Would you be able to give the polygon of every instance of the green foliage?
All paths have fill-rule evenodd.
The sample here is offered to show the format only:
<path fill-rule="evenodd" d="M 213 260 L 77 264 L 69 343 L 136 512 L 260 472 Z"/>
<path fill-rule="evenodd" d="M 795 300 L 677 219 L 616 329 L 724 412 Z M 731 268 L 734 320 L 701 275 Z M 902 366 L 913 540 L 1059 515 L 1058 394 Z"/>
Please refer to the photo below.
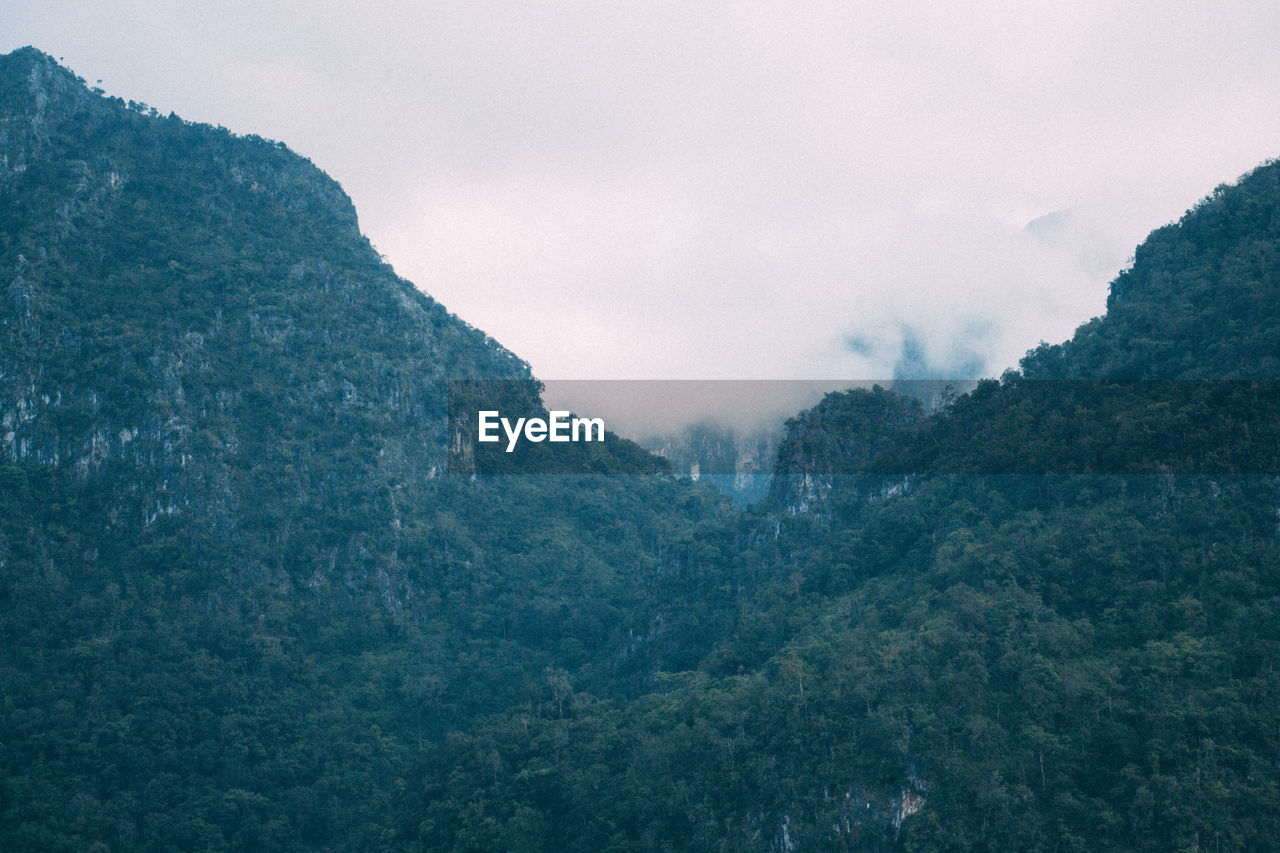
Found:
<path fill-rule="evenodd" d="M 1280 166 L 1266 166 L 1150 237 L 1113 287 L 1109 314 L 933 415 L 882 388 L 834 395 L 787 424 L 769 501 L 742 512 L 711 491 L 661 475 L 661 462 L 621 440 L 578 450 L 563 470 L 546 474 L 545 447 L 519 459 L 466 451 L 448 417 L 458 389 L 499 380 L 522 412 L 544 412 L 527 365 L 394 275 L 359 234 L 353 209 L 337 184 L 280 144 L 192 124 L 95 95 L 36 50 L 0 58 L 0 268 L 11 270 L 0 311 L 0 846 L 7 850 L 1073 850 L 1266 849 L 1280 833 L 1280 553 L 1276 520 L 1276 264 Z"/>
<path fill-rule="evenodd" d="M 447 468 L 447 385 L 470 376 L 528 381 L 528 366 L 394 275 L 357 231 L 350 203 L 332 180 L 282 146 L 139 111 L 94 96 L 40 53 L 24 50 L 0 59 L 3 154 L 24 168 L 0 175 L 0 267 L 17 271 L 0 314 L 0 450 L 12 465 L 0 471 L 4 529 L 0 541 L 0 779 L 0 847 L 12 850 L 230 848 L 245 850 L 394 848 L 388 812 L 418 754 L 448 732 L 520 700 L 551 666 L 602 694 L 632 695 L 643 690 L 658 659 L 701 657 L 721 616 L 697 617 L 725 594 L 707 588 L 705 556 L 729 507 L 710 491 L 649 475 L 611 478 L 583 472 L 655 469 L 657 460 L 621 441 L 596 450 L 576 475 L 453 477 Z"/>
<path fill-rule="evenodd" d="M 1110 311 L 1060 347 L 1043 346 L 1000 381 L 989 380 L 929 418 L 884 391 L 837 394 L 787 424 L 770 504 L 740 522 L 738 566 L 753 558 L 763 567 L 739 605 L 733 629 L 693 671 L 658 673 L 652 694 L 625 704 L 577 695 L 567 718 L 535 702 L 495 717 L 433 758 L 448 776 L 423 769 L 424 788 L 404 813 L 434 816 L 416 830 L 430 849 L 464 849 L 480 815 L 497 832 L 536 825 L 548 849 L 885 850 L 1023 849 L 1074 850 L 1265 849 L 1280 827 L 1280 718 L 1274 662 L 1280 654 L 1280 551 L 1277 540 L 1275 334 L 1277 166 L 1266 166 L 1151 238 L 1113 288 Z M 532 767 L 556 774 L 553 799 L 526 787 Z M 486 774 L 470 762 L 487 755 Z"/>
<path fill-rule="evenodd" d="M 1041 379 L 1280 379 L 1280 329 L 1273 320 L 1280 310 L 1280 163 L 1271 162 L 1256 169 L 1233 185 L 1222 185 L 1177 223 L 1155 230 L 1136 250 L 1132 265 L 1112 282 L 1107 315 L 1082 325 L 1071 340 L 1058 346 L 1043 345 L 1029 353 L 1021 366 L 1027 377 Z"/>

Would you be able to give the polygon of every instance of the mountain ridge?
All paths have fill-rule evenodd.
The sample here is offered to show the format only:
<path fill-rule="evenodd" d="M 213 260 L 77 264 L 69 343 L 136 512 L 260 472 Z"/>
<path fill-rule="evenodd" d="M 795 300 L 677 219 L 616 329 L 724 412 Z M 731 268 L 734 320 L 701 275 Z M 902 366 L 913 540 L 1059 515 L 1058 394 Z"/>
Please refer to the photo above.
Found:
<path fill-rule="evenodd" d="M 887 390 L 840 393 L 794 418 L 775 467 L 776 495 L 743 512 L 709 489 L 661 475 L 449 473 L 448 379 L 513 379 L 526 404 L 539 405 L 529 366 L 398 277 L 367 244 L 341 187 L 287 148 L 95 95 L 38 50 L 0 58 L 0 456 L 0 748 L 0 843 L 12 850 L 670 850 L 1074 850 L 1263 849 L 1280 831 L 1280 540 L 1277 477 L 1196 468 L 1074 469 L 1047 477 L 978 464 L 1072 459 L 1088 440 L 1111 460 L 1213 459 L 1219 436 L 1190 428 L 1213 397 L 1176 394 L 1154 406 L 1138 379 L 1272 380 L 1280 286 L 1280 166 L 1268 164 L 1145 241 L 1106 315 L 933 414 Z M 1041 379 L 1123 380 L 1103 403 L 1030 392 Z M 1232 437 L 1260 411 L 1247 393 L 1226 409 Z"/>
<path fill-rule="evenodd" d="M 7 639 L 0 655 L 0 838 L 7 849 L 174 848 L 385 849 L 395 785 L 424 745 L 551 682 L 569 680 L 623 695 L 642 690 L 661 660 L 697 655 L 706 641 L 678 631 L 703 580 L 689 569 L 695 529 L 729 512 L 717 495 L 660 477 L 473 477 L 450 474 L 448 407 L 452 380 L 501 378 L 538 392 L 526 363 L 395 274 L 360 234 L 353 206 L 336 182 L 281 144 L 181 120 L 96 94 L 36 50 L 0 58 L 0 406 L 0 633 Z M 606 467 L 635 448 L 608 444 L 596 460 Z"/>
<path fill-rule="evenodd" d="M 1133 269 L 1121 275 L 1107 314 L 1083 324 L 1068 343 L 1038 347 L 1014 370 L 918 420 L 900 416 L 909 398 L 857 389 L 833 395 L 791 421 L 775 471 L 776 493 L 749 516 L 738 537 L 740 566 L 758 558 L 768 569 L 739 605 L 731 630 L 692 671 L 660 673 L 656 693 L 624 705 L 578 694 L 566 708 L 532 700 L 435 749 L 418 777 L 423 790 L 402 810 L 404 832 L 430 849 L 501 849 L 518 844 L 540 850 L 1073 850 L 1266 849 L 1279 829 L 1280 678 L 1271 664 L 1280 653 L 1280 480 L 1275 476 L 1280 234 L 1280 165 L 1272 163 L 1223 189 L 1141 245 Z"/>

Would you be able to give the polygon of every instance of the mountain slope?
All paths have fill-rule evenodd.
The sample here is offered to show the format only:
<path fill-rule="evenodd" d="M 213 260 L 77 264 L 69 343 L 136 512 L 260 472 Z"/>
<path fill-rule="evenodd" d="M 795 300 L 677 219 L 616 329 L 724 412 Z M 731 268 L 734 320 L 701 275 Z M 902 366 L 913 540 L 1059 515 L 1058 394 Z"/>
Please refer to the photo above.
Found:
<path fill-rule="evenodd" d="M 1266 166 L 1151 237 L 1115 285 L 1108 314 L 933 416 L 888 391 L 837 394 L 792 421 L 777 463 L 773 499 L 743 514 L 709 491 L 659 475 L 532 474 L 502 456 L 462 452 L 449 421 L 451 380 L 499 380 L 531 407 L 540 405 L 527 365 L 395 276 L 359 234 L 351 205 L 333 181 L 279 144 L 191 124 L 96 95 L 46 56 L 29 48 L 0 58 L 0 460 L 0 751 L 0 847 L 16 850 L 682 849 L 1061 850 L 1266 849 L 1280 832 L 1280 559 L 1273 388 L 1275 360 L 1277 166 Z M 655 459 L 617 442 L 585 456 L 585 471 L 645 470 Z"/>
<path fill-rule="evenodd" d="M 1082 326 L 1069 341 L 1057 346 L 1044 345 L 1028 354 L 1021 367 L 1027 378 L 1160 379 L 1275 379 L 1280 377 L 1280 330 L 1274 321 L 1280 306 L 1280 211 L 1280 164 L 1271 161 L 1232 184 L 1219 187 L 1178 222 L 1156 230 L 1136 249 L 1131 267 L 1120 274 L 1111 285 L 1106 315 Z"/>
<path fill-rule="evenodd" d="M 565 706 L 534 700 L 437 750 L 423 779 L 423 794 L 405 812 L 431 849 L 498 849 L 526 836 L 544 850 L 1072 850 L 1269 849 L 1280 827 L 1280 674 L 1280 531 L 1276 524 L 1276 387 L 1274 374 L 1280 203 L 1280 165 L 1271 164 L 1218 192 L 1178 224 L 1156 231 L 1115 285 L 1107 315 L 1084 325 L 1068 344 L 1041 347 L 1000 381 L 989 380 L 939 413 L 918 419 L 894 415 L 893 397 L 875 401 L 863 390 L 835 396 L 791 423 L 783 454 L 775 477 L 784 487 L 736 539 L 748 553 L 769 554 L 772 579 L 742 601 L 733 632 L 695 670 L 663 675 L 657 693 L 627 704 L 579 696 Z M 806 478 L 823 486 L 817 513 L 793 496 Z"/>
<path fill-rule="evenodd" d="M 335 182 L 282 145 L 180 120 L 95 94 L 47 56 L 28 47 L 0 59 L 0 462 L 0 635 L 0 846 L 12 850 L 213 848 L 338 850 L 394 847 L 385 811 L 423 745 L 526 694 L 571 681 L 626 696 L 642 689 L 663 659 L 697 657 L 708 641 L 673 629 L 705 610 L 707 580 L 697 557 L 731 508 L 711 493 L 658 476 L 457 477 L 449 468 L 449 382 L 477 378 L 519 381 L 537 398 L 527 365 L 394 274 L 359 233 L 353 206 Z M 592 456 L 593 470 L 631 470 L 655 460 L 616 439 Z"/>

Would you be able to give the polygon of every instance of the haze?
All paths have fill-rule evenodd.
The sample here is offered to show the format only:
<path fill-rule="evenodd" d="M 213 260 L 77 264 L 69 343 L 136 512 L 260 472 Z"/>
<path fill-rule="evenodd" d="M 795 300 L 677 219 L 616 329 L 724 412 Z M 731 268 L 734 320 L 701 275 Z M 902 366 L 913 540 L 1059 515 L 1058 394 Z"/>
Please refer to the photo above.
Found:
<path fill-rule="evenodd" d="M 1057 341 L 1104 308 L 1107 283 L 1149 230 L 1178 217 L 1207 192 L 1280 152 L 1280 7 L 1263 3 L 727 3 L 613 2 L 259 4 L 11 2 L 0 25 L 4 52 L 29 43 L 61 59 L 91 85 L 187 118 L 284 141 L 340 181 L 359 209 L 362 227 L 400 274 L 531 362 L 538 376 L 555 379 L 783 379 L 997 375 L 1041 340 Z"/>

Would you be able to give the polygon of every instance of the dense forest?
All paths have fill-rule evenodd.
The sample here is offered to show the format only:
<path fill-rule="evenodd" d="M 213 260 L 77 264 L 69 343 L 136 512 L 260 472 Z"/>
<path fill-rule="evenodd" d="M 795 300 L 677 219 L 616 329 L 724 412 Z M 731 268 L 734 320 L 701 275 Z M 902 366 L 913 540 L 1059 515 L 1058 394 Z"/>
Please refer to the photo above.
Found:
<path fill-rule="evenodd" d="M 547 447 L 516 458 L 469 445 L 457 417 L 494 395 L 537 413 L 539 385 L 520 359 L 397 276 L 360 234 L 352 205 L 335 182 L 283 145 L 196 124 L 98 94 L 40 52 L 24 48 L 0 61 L 0 482 L 0 847 L 9 850 L 1264 850 L 1280 832 L 1280 243 L 1280 165 L 1264 165 L 1150 236 L 1112 286 L 1106 314 L 935 411 L 883 387 L 836 393 L 786 423 L 768 495 L 745 509 L 616 436 L 547 465 Z"/>

